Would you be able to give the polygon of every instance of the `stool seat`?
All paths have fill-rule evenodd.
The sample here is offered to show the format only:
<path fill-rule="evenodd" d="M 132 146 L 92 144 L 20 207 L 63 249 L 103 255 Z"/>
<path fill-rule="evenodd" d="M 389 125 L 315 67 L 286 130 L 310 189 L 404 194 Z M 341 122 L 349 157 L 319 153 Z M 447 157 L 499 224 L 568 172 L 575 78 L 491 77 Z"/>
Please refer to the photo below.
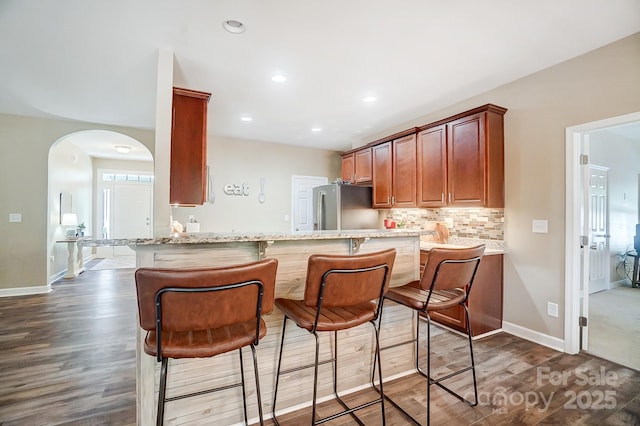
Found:
<path fill-rule="evenodd" d="M 346 307 L 324 307 L 320 313 L 316 325 L 316 311 L 315 307 L 309 307 L 301 300 L 294 300 L 279 298 L 275 300 L 275 306 L 279 308 L 287 318 L 295 318 L 297 325 L 301 328 L 311 331 L 315 326 L 317 331 L 332 331 L 341 330 L 354 327 L 368 322 L 375 319 L 377 306 L 375 303 L 368 302 Z"/>
<path fill-rule="evenodd" d="M 161 344 L 163 356 L 170 358 L 206 358 L 232 351 L 244 346 L 248 346 L 254 342 L 256 337 L 256 320 L 251 320 L 227 326 L 213 329 L 165 332 L 162 335 L 162 340 Z M 157 356 L 157 336 L 155 331 L 150 331 L 145 338 L 144 347 L 145 354 Z M 259 338 L 262 339 L 266 334 L 267 329 L 264 321 L 261 317 L 260 324 Z"/>
<path fill-rule="evenodd" d="M 429 311 L 434 311 L 447 309 L 456 306 L 465 300 L 466 294 L 464 290 L 458 288 L 452 289 L 434 290 L 431 295 L 428 306 L 426 302 L 430 292 L 419 287 L 420 281 L 415 281 L 400 287 L 391 288 L 385 296 L 385 298 L 419 311 L 425 310 L 425 307 Z"/>

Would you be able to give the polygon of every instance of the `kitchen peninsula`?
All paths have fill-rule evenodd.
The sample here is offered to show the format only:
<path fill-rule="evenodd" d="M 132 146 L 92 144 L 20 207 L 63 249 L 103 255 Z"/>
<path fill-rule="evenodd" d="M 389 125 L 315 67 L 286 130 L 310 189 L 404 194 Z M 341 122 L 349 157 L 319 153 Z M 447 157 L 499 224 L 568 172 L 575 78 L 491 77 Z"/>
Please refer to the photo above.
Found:
<path fill-rule="evenodd" d="M 243 234 L 239 233 L 205 233 L 183 234 L 162 238 L 119 240 L 89 240 L 81 242 L 83 246 L 115 245 L 127 245 L 135 250 L 137 267 L 181 268 L 186 267 L 221 266 L 255 261 L 266 257 L 278 259 L 275 297 L 302 298 L 303 294 L 308 256 L 313 253 L 336 254 L 369 253 L 395 247 L 397 253 L 391 279 L 391 286 L 397 286 L 419 278 L 420 248 L 420 230 L 370 230 Z M 233 352 L 212 359 L 170 360 L 170 371 L 167 397 L 236 381 L 239 373 L 237 354 Z M 235 389 L 206 395 L 202 397 L 166 404 L 165 420 L 174 425 L 196 421 L 212 424 L 234 424 L 242 421 L 241 390 Z M 369 382 L 374 340 L 369 323 L 355 329 L 340 334 L 340 391 L 357 390 Z M 138 425 L 154 424 L 160 363 L 142 351 L 143 334 L 138 327 L 137 352 L 137 389 Z M 282 313 L 275 311 L 265 317 L 268 330 L 267 335 L 257 346 L 263 407 L 268 416 L 271 412 L 273 381 L 282 324 Z M 308 405 L 311 398 L 312 376 L 302 371 L 286 376 L 279 391 L 278 410 L 296 410 Z M 411 313 L 391 304 L 385 306 L 380 343 L 385 346 L 405 339 L 411 335 L 413 324 Z M 292 366 L 307 363 L 314 353 L 313 338 L 295 327 L 288 327 L 287 344 L 297 346 L 298 350 L 288 350 L 284 365 Z M 405 354 L 400 348 L 392 357 L 383 357 L 385 380 L 413 372 L 412 348 L 407 345 Z M 257 419 L 256 399 L 248 397 L 249 418 Z M 331 394 L 331 382 L 326 382 L 319 385 L 320 399 Z M 256 392 L 249 379 L 247 393 Z M 327 342 L 321 346 L 326 350 L 332 346 Z M 327 358 L 328 353 L 323 353 L 320 357 Z M 252 365 L 247 357 L 246 365 Z"/>

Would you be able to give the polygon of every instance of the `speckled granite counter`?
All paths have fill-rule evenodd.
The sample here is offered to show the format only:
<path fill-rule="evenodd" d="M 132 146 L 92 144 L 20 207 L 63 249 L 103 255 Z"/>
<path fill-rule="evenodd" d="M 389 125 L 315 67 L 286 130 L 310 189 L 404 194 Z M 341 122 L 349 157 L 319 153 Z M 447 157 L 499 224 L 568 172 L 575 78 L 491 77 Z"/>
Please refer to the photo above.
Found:
<path fill-rule="evenodd" d="M 101 246 L 139 246 L 167 244 L 171 245 L 194 244 L 209 244 L 235 242 L 253 242 L 315 240 L 340 239 L 363 238 L 382 238 L 413 237 L 421 235 L 423 231 L 409 229 L 397 230 L 375 229 L 368 229 L 364 230 L 320 231 L 290 233 L 188 233 L 174 234 L 168 237 L 120 239 L 83 240 L 79 244 L 86 247 Z"/>
<path fill-rule="evenodd" d="M 471 247 L 481 244 L 486 244 L 485 255 L 505 254 L 504 241 L 500 240 L 488 240 L 468 238 L 450 237 L 446 244 L 438 243 L 431 241 L 421 241 L 420 246 L 421 250 L 429 250 L 436 247 L 453 248 Z"/>

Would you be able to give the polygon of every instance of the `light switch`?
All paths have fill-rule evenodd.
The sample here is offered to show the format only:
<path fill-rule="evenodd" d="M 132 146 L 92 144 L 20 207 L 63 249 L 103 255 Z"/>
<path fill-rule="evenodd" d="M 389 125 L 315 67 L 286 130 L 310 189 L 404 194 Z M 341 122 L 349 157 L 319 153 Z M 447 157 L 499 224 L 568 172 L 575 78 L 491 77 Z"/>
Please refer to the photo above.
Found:
<path fill-rule="evenodd" d="M 9 222 L 12 223 L 17 223 L 22 222 L 22 215 L 19 213 L 10 213 L 9 216 Z"/>
<path fill-rule="evenodd" d="M 548 233 L 548 221 L 546 220 L 533 220 L 532 225 L 532 232 L 535 233 Z"/>

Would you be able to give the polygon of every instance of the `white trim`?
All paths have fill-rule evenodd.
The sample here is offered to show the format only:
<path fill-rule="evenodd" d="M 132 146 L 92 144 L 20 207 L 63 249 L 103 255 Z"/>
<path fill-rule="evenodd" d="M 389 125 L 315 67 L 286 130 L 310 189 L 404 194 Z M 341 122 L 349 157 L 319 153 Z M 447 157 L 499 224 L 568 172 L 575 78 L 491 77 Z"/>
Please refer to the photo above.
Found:
<path fill-rule="evenodd" d="M 558 351 L 563 352 L 565 347 L 565 342 L 561 339 L 538 332 L 509 322 L 503 321 L 502 326 L 502 331 L 524 339 L 550 348 Z"/>
<path fill-rule="evenodd" d="M 580 212 L 580 177 L 579 157 L 581 153 L 580 141 L 582 132 L 584 133 L 633 122 L 640 121 L 640 112 L 620 116 L 583 124 L 566 128 L 566 171 L 565 230 L 565 305 L 564 328 L 564 351 L 570 354 L 577 354 L 580 350 L 578 318 L 580 313 L 581 265 L 581 251 L 579 243 L 580 233 L 580 224 L 578 219 Z"/>
<path fill-rule="evenodd" d="M 51 285 L 45 286 L 21 287 L 14 288 L 0 289 L 0 297 L 8 297 L 29 295 L 40 294 L 45 294 L 52 291 Z"/>

